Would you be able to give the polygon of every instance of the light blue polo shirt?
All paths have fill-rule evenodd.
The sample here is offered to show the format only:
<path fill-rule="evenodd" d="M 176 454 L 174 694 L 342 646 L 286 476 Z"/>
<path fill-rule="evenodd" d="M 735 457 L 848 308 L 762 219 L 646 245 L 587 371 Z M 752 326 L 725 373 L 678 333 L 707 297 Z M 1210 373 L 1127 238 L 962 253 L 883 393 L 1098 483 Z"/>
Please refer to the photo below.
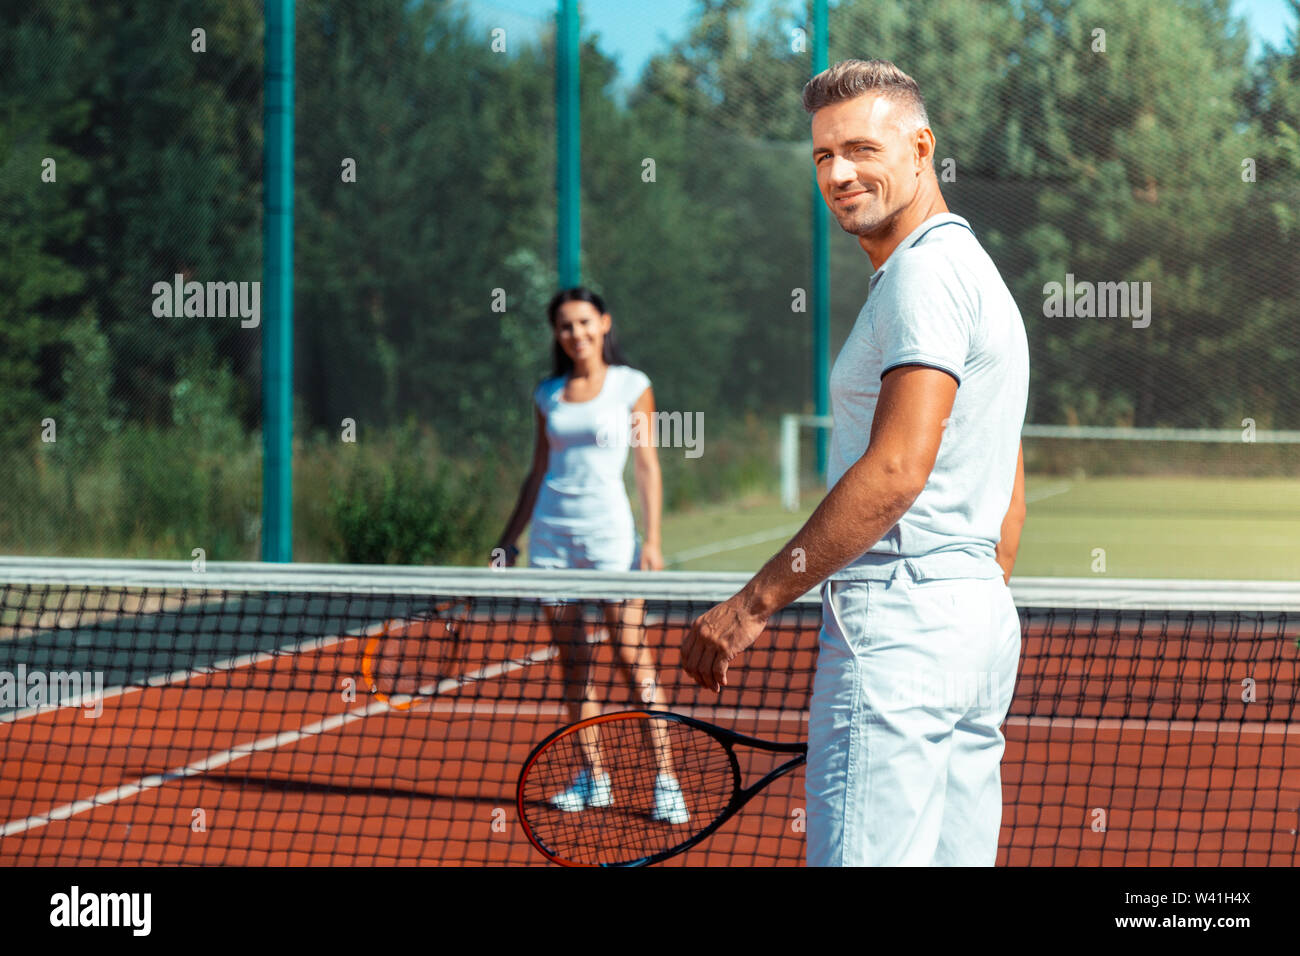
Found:
<path fill-rule="evenodd" d="M 888 579 L 903 559 L 927 577 L 993 577 L 1002 574 L 994 555 L 1014 484 L 1019 443 L 1027 404 L 1028 350 L 1023 321 L 1013 297 L 964 218 L 946 212 L 926 220 L 907 237 L 871 277 L 867 299 L 831 372 L 830 388 L 834 420 L 828 465 L 829 488 L 866 452 L 883 374 L 898 366 L 915 364 L 941 369 L 959 381 L 955 401 L 931 476 L 913 505 L 871 550 L 831 577 L 838 579 Z"/>

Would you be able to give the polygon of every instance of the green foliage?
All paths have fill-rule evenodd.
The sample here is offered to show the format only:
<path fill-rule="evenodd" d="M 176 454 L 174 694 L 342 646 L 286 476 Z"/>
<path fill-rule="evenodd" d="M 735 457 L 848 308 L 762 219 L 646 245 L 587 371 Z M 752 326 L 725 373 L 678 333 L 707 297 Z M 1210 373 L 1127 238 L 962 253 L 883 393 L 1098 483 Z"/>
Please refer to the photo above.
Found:
<path fill-rule="evenodd" d="M 94 369 L 103 364 L 103 337 L 88 323 L 79 323 L 70 333 L 74 358 L 68 366 L 70 382 L 56 418 L 57 441 L 40 445 L 32 456 L 14 455 L 0 463 L 0 478 L 6 489 L 4 507 L 0 509 L 0 548 L 6 551 L 189 559 L 193 548 L 202 548 L 211 560 L 247 560 L 256 556 L 260 494 L 261 452 L 256 434 L 249 435 L 231 409 L 237 382 L 229 369 L 214 369 L 198 359 L 182 362 L 185 377 L 174 386 L 174 422 L 161 426 L 117 420 Z"/>
<path fill-rule="evenodd" d="M 83 233 L 85 216 L 72 196 L 88 174 L 82 158 L 61 148 L 60 139 L 83 128 L 88 108 L 74 88 L 88 41 L 82 32 L 88 18 L 74 1 L 50 3 L 47 17 L 24 17 L 15 22 L 11 8 L 0 14 L 0 113 L 0 410 L 0 454 L 11 453 L 37 440 L 39 421 L 51 412 L 52 389 L 42 387 L 42 360 L 60 339 L 60 326 L 50 313 L 74 316 L 85 282 L 70 250 Z M 43 173 L 55 176 L 55 182 L 42 181 Z"/>
<path fill-rule="evenodd" d="M 67 330 L 64 337 L 67 350 L 63 363 L 63 394 L 57 417 L 60 438 L 56 447 L 57 455 L 68 464 L 93 464 L 101 460 L 120 427 L 120 417 L 111 394 L 112 374 L 112 358 L 106 337 L 98 327 L 92 312 L 86 310 Z"/>
<path fill-rule="evenodd" d="M 114 510 L 120 520 L 118 533 L 122 538 L 166 541 L 186 559 L 193 548 L 202 547 L 210 560 L 244 557 L 255 540 L 256 518 L 260 504 L 260 456 L 255 437 L 246 435 L 232 409 L 237 382 L 228 369 L 212 369 L 197 359 L 182 362 L 182 377 L 172 388 L 173 424 L 164 428 L 133 424 L 124 429 L 119 446 L 122 499 Z"/>
<path fill-rule="evenodd" d="M 481 450 L 512 439 L 529 424 L 528 397 L 547 363 L 547 329 L 542 309 L 553 290 L 541 277 L 553 275 L 553 94 L 543 50 L 526 47 L 505 58 L 490 52 L 473 26 L 445 5 L 378 0 L 361 5 L 340 0 L 315 0 L 299 5 L 299 73 L 313 80 L 298 87 L 298 125 L 313 132 L 297 141 L 297 340 L 300 388 L 307 399 L 308 425 L 332 428 L 345 416 L 371 427 L 395 425 L 409 415 L 437 423 L 440 438 Z M 356 182 L 343 182 L 342 158 L 357 160 Z M 504 292 L 506 313 L 494 310 L 498 289 Z"/>
<path fill-rule="evenodd" d="M 1026 316 L 1032 353 L 1030 421 L 1096 424 L 1300 427 L 1300 271 L 1294 267 L 1300 164 L 1300 55 L 1293 40 L 1252 63 L 1229 0 L 983 0 L 847 0 L 831 10 L 830 58 L 887 56 L 917 77 L 926 96 L 941 159 L 955 164 L 944 196 L 984 239 Z M 0 483 L 0 550 L 29 550 L 256 557 L 260 492 L 257 337 L 233 320 L 153 317 L 151 285 L 179 273 L 194 281 L 260 279 L 262 4 L 254 0 L 41 0 L 0 10 Z M 479 562 L 527 462 L 534 428 L 529 395 L 550 364 L 545 307 L 555 288 L 554 40 L 547 27 L 534 44 L 515 30 L 503 56 L 461 4 L 399 0 L 301 0 L 297 7 L 295 310 L 295 531 L 299 558 Z M 770 431 L 779 414 L 809 406 L 811 317 L 796 304 L 810 289 L 810 123 L 799 102 L 809 54 L 790 47 L 803 7 L 760 0 L 711 0 L 696 5 L 687 35 L 653 59 L 626 93 L 593 19 L 581 52 L 583 278 L 607 298 L 630 361 L 650 374 L 660 410 L 706 413 L 708 452 L 698 461 L 660 450 L 669 508 L 769 487 L 775 470 Z M 1069 272 L 1086 281 L 1152 281 L 1155 311 L 1150 329 L 1043 316 L 1043 285 Z M 833 348 L 845 337 L 864 299 L 871 268 L 854 239 L 832 232 Z M 345 417 L 361 430 L 357 446 L 334 439 Z M 188 49 L 195 23 L 207 30 L 207 53 Z M 43 418 L 57 420 L 58 442 L 39 442 Z M 57 161 L 57 183 L 40 180 L 45 159 Z M 342 181 L 343 160 L 356 160 L 356 182 Z"/>
<path fill-rule="evenodd" d="M 329 510 L 337 540 L 335 558 L 351 563 L 382 564 L 418 564 L 485 563 L 489 552 L 484 491 L 472 476 L 443 459 L 435 464 L 431 437 L 408 426 L 390 438 L 383 453 L 358 455 L 344 483 L 334 491 Z"/>
<path fill-rule="evenodd" d="M 801 405 L 810 390 L 810 172 L 807 118 L 798 104 L 807 58 L 789 51 L 786 27 L 771 16 L 768 28 L 741 34 L 740 22 L 753 3 L 729 2 L 702 4 L 689 34 L 677 47 L 652 59 L 624 109 L 601 91 L 614 66 L 595 49 L 584 51 L 583 73 L 597 77 L 584 101 L 584 147 L 592 151 L 582 170 L 586 264 L 594 282 L 607 297 L 632 362 L 651 375 L 659 408 L 702 413 L 714 421 L 774 408 L 776 401 Z M 644 182 L 646 160 L 654 162 L 654 181 Z"/>

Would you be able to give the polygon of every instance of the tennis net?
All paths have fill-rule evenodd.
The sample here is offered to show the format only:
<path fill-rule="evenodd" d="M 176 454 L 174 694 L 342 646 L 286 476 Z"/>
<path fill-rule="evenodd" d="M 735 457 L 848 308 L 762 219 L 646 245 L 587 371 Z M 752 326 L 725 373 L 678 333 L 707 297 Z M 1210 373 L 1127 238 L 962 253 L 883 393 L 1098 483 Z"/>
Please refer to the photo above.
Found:
<path fill-rule="evenodd" d="M 213 563 L 200 573 L 183 563 L 4 558 L 0 568 L 0 864 L 541 864 L 516 824 L 515 780 L 532 745 L 572 719 L 565 698 L 587 695 L 603 711 L 659 706 L 769 740 L 804 739 L 821 606 L 810 594 L 777 616 L 760 642 L 736 663 L 731 684 L 720 697 L 685 682 L 676 653 L 690 620 L 744 583 L 737 574 L 639 574 Z M 1294 865 L 1300 861 L 1300 726 L 1297 721 L 1300 588 L 1277 584 L 1036 579 L 1013 585 L 1025 635 L 1003 766 L 1005 805 L 999 862 L 1017 865 Z M 803 858 L 805 817 L 802 772 L 780 779 L 711 838 L 670 863 L 720 865 L 799 864 Z M 742 773 L 757 777 L 770 757 L 754 752 Z"/>

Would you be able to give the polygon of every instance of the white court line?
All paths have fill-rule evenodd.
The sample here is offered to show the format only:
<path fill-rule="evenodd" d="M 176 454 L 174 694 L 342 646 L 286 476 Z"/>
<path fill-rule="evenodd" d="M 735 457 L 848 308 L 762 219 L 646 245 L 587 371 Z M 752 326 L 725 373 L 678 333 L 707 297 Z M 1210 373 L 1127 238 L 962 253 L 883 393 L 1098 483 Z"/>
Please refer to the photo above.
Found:
<path fill-rule="evenodd" d="M 699 558 L 706 557 L 776 540 L 787 539 L 804 526 L 800 523 L 724 540 L 678 552 L 665 558 L 665 564 L 670 567 Z M 1031 493 L 1026 493 L 1026 503 L 1034 502 L 1068 492 L 1074 485 L 1070 482 L 1060 482 L 1037 489 Z"/>
<path fill-rule="evenodd" d="M 150 688 L 183 682 L 197 676 L 204 676 L 238 668 L 253 666 L 278 657 L 321 650 L 351 639 L 371 636 L 382 631 L 386 624 L 375 624 L 362 630 L 354 629 L 341 635 L 313 639 L 294 645 L 285 645 L 275 651 L 261 651 L 246 654 L 190 669 L 180 669 L 168 674 L 155 675 L 142 683 L 115 686 L 107 689 L 101 694 L 94 695 L 93 700 L 103 701 Z M 28 717 L 51 712 L 66 707 L 82 708 L 82 697 L 77 699 L 24 708 L 7 714 L 0 714 L 0 724 L 14 722 Z"/>
<path fill-rule="evenodd" d="M 413 714 L 448 714 L 455 716 L 515 717 L 520 716 L 555 716 L 567 720 L 567 709 L 563 703 L 536 701 L 494 701 L 490 700 L 460 701 L 443 699 L 409 710 Z M 741 708 L 716 705 L 698 705 L 694 706 L 669 706 L 658 709 L 711 722 L 726 721 L 768 721 L 788 723 L 806 723 L 808 713 L 774 708 Z M 602 714 L 644 709 L 647 705 L 630 702 L 602 705 Z"/>
<path fill-rule="evenodd" d="M 681 551 L 665 558 L 665 564 L 671 567 L 695 559 L 733 551 L 742 548 L 781 539 L 787 539 L 804 526 L 800 523 L 741 536 Z M 1038 489 L 1026 495 L 1026 503 L 1034 502 L 1068 492 L 1074 485 L 1070 482 L 1059 482 Z"/>
<path fill-rule="evenodd" d="M 0 829 L 0 837 L 35 829 L 176 781 L 193 777 L 258 752 L 292 744 L 391 709 L 387 703 L 378 701 L 316 722 L 293 731 L 285 731 L 214 754 L 174 770 L 149 776 L 102 792 L 89 799 L 75 801 L 25 819 L 12 821 Z M 1213 731 L 1217 735 L 1229 734 L 1294 735 L 1300 742 L 1300 724 L 1275 722 L 1207 721 L 1058 717 L 1008 717 L 1005 726 L 1064 728 L 1071 730 L 1116 730 L 1131 729 L 1189 733 Z M 457 714 L 497 716 L 526 714 L 560 716 L 565 712 L 562 705 L 541 703 L 482 701 L 443 701 L 415 713 L 446 712 Z M 731 708 L 709 705 L 669 708 L 682 715 L 717 720 L 740 720 L 807 721 L 808 712 L 760 708 Z M 443 694 L 472 682 L 499 676 L 553 658 L 558 652 L 553 646 L 534 652 L 526 657 L 495 664 L 458 679 L 447 679 L 437 684 L 436 693 Z M 422 695 L 436 688 L 421 688 Z"/>
<path fill-rule="evenodd" d="M 145 682 L 114 686 L 95 696 L 92 700 L 103 701 L 150 688 L 184 682 L 196 676 L 205 676 L 243 667 L 250 667 L 291 654 L 308 653 L 329 648 L 348 640 L 366 638 L 382 633 L 384 629 L 403 625 L 407 619 L 397 618 L 362 628 L 354 628 L 343 633 L 280 646 L 276 650 L 252 652 L 209 664 L 150 677 Z M 82 697 L 39 705 L 0 715 L 0 724 L 7 723 L 68 707 L 83 710 Z M 608 637 L 607 632 L 602 626 L 589 635 L 588 643 L 600 643 Z"/>
<path fill-rule="evenodd" d="M 1008 717 L 1004 724 L 1013 726 L 1045 727 L 1087 730 L 1157 730 L 1163 732 L 1206 732 L 1213 731 L 1216 735 L 1245 733 L 1293 735 L 1300 741 L 1300 723 L 1290 723 L 1278 721 L 1264 722 L 1260 721 L 1180 720 L 1124 718 L 1041 717 Z"/>
<path fill-rule="evenodd" d="M 1140 730 L 1164 732 L 1212 732 L 1218 735 L 1235 734 L 1295 735 L 1300 741 L 1300 723 L 1249 721 L 1205 721 L 1129 718 L 1035 717 L 1009 716 L 1003 726 L 1040 727 L 1087 731 L 1100 730 Z M 437 714 L 472 717 L 553 716 L 567 718 L 565 705 L 557 702 L 478 699 L 474 700 L 450 699 L 443 697 L 403 712 L 411 714 Z M 785 723 L 806 723 L 810 712 L 787 709 L 735 707 L 720 705 L 698 704 L 662 707 L 669 712 L 712 722 L 729 721 L 767 721 Z M 645 705 L 627 702 L 605 704 L 602 713 L 642 709 Z M 448 678 L 436 690 L 440 695 L 456 688 L 458 681 Z M 421 688 L 418 694 L 426 696 L 433 688 Z"/>
<path fill-rule="evenodd" d="M 1072 487 L 1072 483 L 1068 482 L 1059 482 L 1034 490 L 1036 491 L 1026 493 L 1026 503 L 1031 503 L 1068 492 Z"/>
<path fill-rule="evenodd" d="M 386 701 L 375 701 L 364 706 L 325 718 L 291 731 L 284 731 L 207 756 L 184 766 L 159 774 L 149 775 L 138 780 L 103 791 L 90 798 L 66 803 L 49 811 L 6 823 L 0 830 L 0 838 L 35 829 L 117 802 L 177 780 L 183 780 L 226 765 L 259 752 L 274 749 L 340 728 L 356 721 L 392 709 Z M 510 660 L 482 668 L 460 678 L 443 680 L 436 686 L 437 693 L 444 693 L 470 683 L 499 676 L 553 658 L 559 652 L 553 645 L 520 659 Z M 420 688 L 419 693 L 426 693 L 435 688 Z"/>
<path fill-rule="evenodd" d="M 698 558 L 736 550 L 749 546 L 789 537 L 803 527 L 801 523 L 729 539 L 694 548 L 681 551 L 665 559 L 665 564 L 670 566 Z"/>
<path fill-rule="evenodd" d="M 1300 723 L 1272 722 L 1204 721 L 1126 718 L 1028 717 L 1013 716 L 1006 719 L 1004 726 L 1048 727 L 1075 730 L 1124 730 L 1129 729 L 1166 732 L 1212 732 L 1216 734 L 1247 733 L 1293 735 L 1300 741 Z M 566 712 L 562 704 L 534 702 L 443 700 L 411 713 L 447 713 L 470 716 L 563 716 Z M 809 712 L 785 709 L 732 707 L 705 705 L 662 707 L 670 712 L 708 721 L 743 721 L 808 722 Z M 624 705 L 605 705 L 604 713 L 641 709 L 631 702 Z"/>

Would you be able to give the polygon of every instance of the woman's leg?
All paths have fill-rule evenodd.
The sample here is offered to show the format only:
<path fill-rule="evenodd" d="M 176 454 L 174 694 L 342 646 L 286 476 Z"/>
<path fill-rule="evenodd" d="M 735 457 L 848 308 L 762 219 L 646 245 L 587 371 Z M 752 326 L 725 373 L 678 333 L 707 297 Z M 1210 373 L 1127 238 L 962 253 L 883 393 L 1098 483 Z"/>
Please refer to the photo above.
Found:
<path fill-rule="evenodd" d="M 583 607 L 579 604 L 563 604 L 546 607 L 552 631 L 552 639 L 557 649 L 562 676 L 563 700 L 570 724 L 596 716 L 601 712 L 592 678 L 593 646 L 587 642 L 587 634 L 583 619 Z M 599 733 L 597 727 L 590 727 L 579 733 L 579 741 L 585 761 L 594 774 L 603 773 L 599 743 Z"/>
<path fill-rule="evenodd" d="M 652 654 L 645 640 L 645 602 L 641 600 L 630 600 L 605 605 L 605 620 L 615 654 L 615 660 L 632 690 L 634 701 L 640 706 L 656 709 L 664 709 L 664 696 L 658 682 Z M 658 721 L 648 724 L 648 744 L 653 750 L 660 773 L 671 774 L 674 770 L 666 727 Z"/>

